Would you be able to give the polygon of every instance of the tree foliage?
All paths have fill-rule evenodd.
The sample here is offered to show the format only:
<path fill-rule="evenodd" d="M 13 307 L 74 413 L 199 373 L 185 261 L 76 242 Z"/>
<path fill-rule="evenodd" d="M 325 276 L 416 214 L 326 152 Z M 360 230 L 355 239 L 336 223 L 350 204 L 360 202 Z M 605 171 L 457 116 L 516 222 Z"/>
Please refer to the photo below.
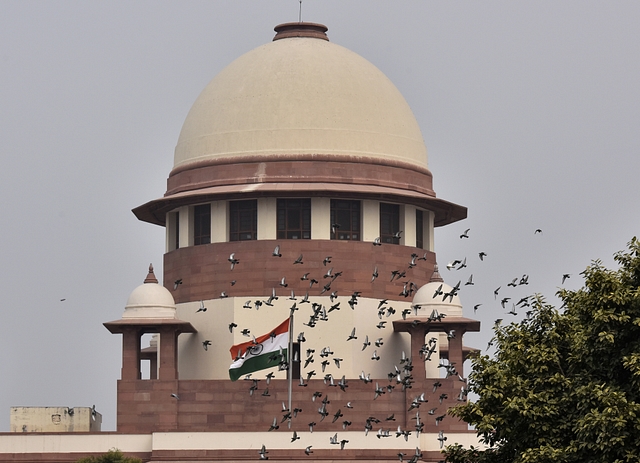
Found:
<path fill-rule="evenodd" d="M 582 274 L 585 280 L 584 287 L 576 291 L 561 290 L 557 293 L 563 303 L 559 310 L 547 304 L 542 297 L 536 296 L 526 319 L 518 323 L 496 324 L 494 341 L 496 352 L 493 358 L 485 355 L 475 357 L 469 379 L 469 389 L 478 395 L 479 399 L 453 409 L 452 413 L 474 426 L 487 449 L 465 449 L 460 446 L 449 446 L 446 450 L 446 460 L 451 463 L 640 462 L 640 242 L 634 237 L 627 249 L 614 255 L 619 267 L 616 271 L 604 268 L 600 261 L 594 261 Z"/>
<path fill-rule="evenodd" d="M 88 457 L 80 459 L 75 463 L 142 463 L 141 459 L 129 457 L 125 457 L 124 454 L 117 449 L 111 449 L 104 455 Z"/>

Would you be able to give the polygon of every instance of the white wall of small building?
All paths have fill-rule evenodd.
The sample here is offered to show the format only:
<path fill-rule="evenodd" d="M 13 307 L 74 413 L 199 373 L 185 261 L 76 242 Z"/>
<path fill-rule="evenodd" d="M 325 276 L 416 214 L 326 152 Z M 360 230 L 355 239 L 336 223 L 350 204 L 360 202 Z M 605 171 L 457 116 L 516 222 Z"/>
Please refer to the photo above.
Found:
<path fill-rule="evenodd" d="M 12 407 L 10 411 L 10 432 L 96 432 L 101 430 L 102 415 L 89 407 Z"/>

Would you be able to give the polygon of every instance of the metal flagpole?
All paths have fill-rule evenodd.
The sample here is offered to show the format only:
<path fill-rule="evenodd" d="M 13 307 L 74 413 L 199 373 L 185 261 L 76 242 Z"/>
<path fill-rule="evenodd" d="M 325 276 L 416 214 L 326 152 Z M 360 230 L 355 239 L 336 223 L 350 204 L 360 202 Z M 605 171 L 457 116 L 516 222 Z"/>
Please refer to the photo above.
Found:
<path fill-rule="evenodd" d="M 289 331 L 288 356 L 288 414 L 289 412 L 288 426 L 290 429 L 292 421 L 292 386 L 293 364 L 293 322 L 294 318 L 292 309 L 290 316 Z"/>

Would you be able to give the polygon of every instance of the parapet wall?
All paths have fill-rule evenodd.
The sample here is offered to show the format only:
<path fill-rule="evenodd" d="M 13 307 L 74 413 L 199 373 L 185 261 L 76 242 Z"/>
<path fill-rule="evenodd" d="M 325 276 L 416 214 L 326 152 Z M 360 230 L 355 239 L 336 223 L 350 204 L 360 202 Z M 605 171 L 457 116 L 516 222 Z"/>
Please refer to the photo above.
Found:
<path fill-rule="evenodd" d="M 343 421 L 350 421 L 347 431 L 364 431 L 368 419 L 372 424 L 372 435 L 380 429 L 389 429 L 394 433 L 399 428 L 415 431 L 417 410 L 420 421 L 424 423 L 423 432 L 466 432 L 467 424 L 446 414 L 448 409 L 457 404 L 461 388 L 466 385 L 456 377 L 438 379 L 427 379 L 413 383 L 411 388 L 404 391 L 396 381 L 376 380 L 366 384 L 358 379 L 348 380 L 344 392 L 337 386 L 331 386 L 320 379 L 309 380 L 303 388 L 295 380 L 292 387 L 292 409 L 302 409 L 292 420 L 291 428 L 287 427 L 282 408 L 288 401 L 288 382 L 284 380 L 272 380 L 268 386 L 264 378 L 258 381 L 257 387 L 250 396 L 250 389 L 254 383 L 250 380 L 227 381 L 223 380 L 180 380 L 172 381 L 150 380 L 119 380 L 118 385 L 118 409 L 117 426 L 118 432 L 129 433 L 168 432 L 263 432 L 269 430 L 275 418 L 279 427 L 275 432 L 309 431 L 309 423 L 315 422 L 314 431 L 343 431 Z M 425 400 L 418 408 L 409 410 L 414 399 L 424 393 Z M 330 401 L 326 405 L 327 415 L 323 420 L 319 410 L 325 397 Z M 385 392 L 376 398 L 376 385 Z M 434 392 L 435 381 L 442 383 Z M 342 415 L 334 420 L 338 410 Z M 443 417 L 437 425 L 436 417 Z M 319 396 L 313 401 L 314 392 Z M 395 387 L 388 391 L 387 385 Z"/>

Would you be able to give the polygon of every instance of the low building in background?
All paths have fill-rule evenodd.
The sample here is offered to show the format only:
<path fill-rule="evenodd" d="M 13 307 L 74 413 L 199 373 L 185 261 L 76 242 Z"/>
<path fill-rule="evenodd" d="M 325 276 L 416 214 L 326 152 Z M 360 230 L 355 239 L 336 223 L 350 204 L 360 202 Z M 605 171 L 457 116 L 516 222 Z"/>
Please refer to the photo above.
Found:
<path fill-rule="evenodd" d="M 62 432 L 101 432 L 102 415 L 96 411 L 94 407 L 12 407 L 10 414 L 10 432 L 26 432 L 33 433 Z"/>

